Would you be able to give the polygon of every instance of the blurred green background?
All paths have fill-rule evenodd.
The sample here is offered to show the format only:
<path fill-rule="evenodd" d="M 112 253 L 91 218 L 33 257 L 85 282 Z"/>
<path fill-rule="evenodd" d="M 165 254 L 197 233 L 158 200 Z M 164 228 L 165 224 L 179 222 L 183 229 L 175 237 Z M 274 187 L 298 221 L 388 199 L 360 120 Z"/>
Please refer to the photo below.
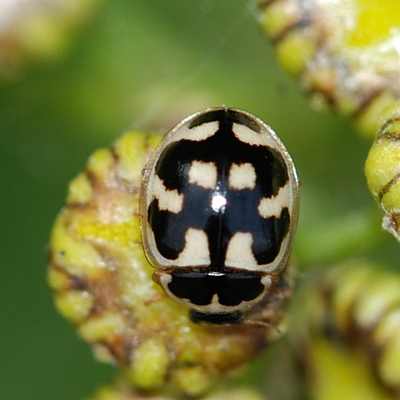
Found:
<path fill-rule="evenodd" d="M 363 172 L 364 162 L 370 143 L 358 136 L 349 123 L 331 115 L 314 113 L 293 79 L 279 68 L 270 44 L 264 38 L 254 16 L 254 7 L 246 0 L 115 0 L 103 2 L 90 22 L 74 36 L 74 44 L 67 54 L 60 54 L 56 62 L 37 64 L 18 79 L 4 80 L 0 83 L 1 275 L 0 282 L 0 347 L 0 399 L 59 400 L 81 399 L 116 374 L 112 367 L 99 364 L 93 360 L 90 348 L 77 337 L 73 328 L 54 310 L 51 294 L 46 284 L 46 247 L 52 222 L 63 205 L 68 182 L 84 167 L 87 158 L 98 147 L 108 145 L 127 129 L 168 129 L 186 115 L 206 107 L 223 105 L 243 108 L 257 115 L 274 128 L 289 149 L 297 165 L 302 184 L 301 215 L 294 253 L 301 270 L 323 266 L 354 256 L 362 256 L 395 267 L 397 247 L 393 239 L 380 229 L 380 214 L 367 190 Z M 262 384 L 270 399 L 294 399 L 287 386 L 285 357 L 280 355 L 278 347 L 258 362 L 248 378 Z"/>

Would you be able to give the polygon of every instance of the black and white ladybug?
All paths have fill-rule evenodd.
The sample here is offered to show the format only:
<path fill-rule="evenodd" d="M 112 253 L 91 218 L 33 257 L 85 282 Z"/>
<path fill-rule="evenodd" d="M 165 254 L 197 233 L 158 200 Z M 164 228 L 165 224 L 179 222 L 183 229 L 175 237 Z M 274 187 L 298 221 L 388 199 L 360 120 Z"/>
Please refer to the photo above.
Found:
<path fill-rule="evenodd" d="M 141 226 L 144 249 L 149 263 L 156 268 L 154 278 L 169 296 L 190 309 L 190 318 L 195 322 L 206 322 L 214 324 L 227 324 L 240 323 L 243 319 L 243 313 L 267 295 L 271 286 L 287 264 L 297 223 L 299 196 L 299 182 L 292 159 L 283 144 L 271 128 L 258 118 L 241 109 L 209 108 L 187 117 L 168 133 L 153 154 L 144 170 L 140 202 Z"/>

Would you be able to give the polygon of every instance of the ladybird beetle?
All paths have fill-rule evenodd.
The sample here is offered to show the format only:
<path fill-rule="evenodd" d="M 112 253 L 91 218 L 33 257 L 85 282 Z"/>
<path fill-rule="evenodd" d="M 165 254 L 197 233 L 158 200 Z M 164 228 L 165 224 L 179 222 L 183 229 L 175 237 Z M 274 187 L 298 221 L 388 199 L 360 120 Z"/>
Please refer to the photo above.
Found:
<path fill-rule="evenodd" d="M 209 108 L 187 117 L 168 133 L 150 158 L 144 170 L 140 199 L 140 214 L 143 245 L 146 257 L 151 265 L 156 268 L 153 278 L 169 296 L 190 309 L 189 316 L 193 322 L 215 324 L 233 324 L 243 322 L 243 313 L 267 295 L 271 287 L 287 264 L 297 223 L 299 196 L 299 182 L 293 162 L 285 147 L 271 128 L 258 118 L 245 111 L 232 108 Z"/>

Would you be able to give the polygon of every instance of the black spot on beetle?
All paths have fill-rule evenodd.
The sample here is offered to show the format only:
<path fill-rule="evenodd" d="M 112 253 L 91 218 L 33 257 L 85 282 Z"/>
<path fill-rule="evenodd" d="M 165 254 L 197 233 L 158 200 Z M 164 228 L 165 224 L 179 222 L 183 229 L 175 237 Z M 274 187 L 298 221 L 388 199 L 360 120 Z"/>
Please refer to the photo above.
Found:
<path fill-rule="evenodd" d="M 175 269 L 171 273 L 172 279 L 167 288 L 177 297 L 189 300 L 193 304 L 197 306 L 206 306 L 211 304 L 213 297 L 217 294 L 219 304 L 229 307 L 235 307 L 246 301 L 250 301 L 254 300 L 263 293 L 265 287 L 261 282 L 261 276 L 257 274 L 227 270 L 223 273 L 219 274 L 210 273 L 208 269 L 204 271 L 196 271 Z"/>

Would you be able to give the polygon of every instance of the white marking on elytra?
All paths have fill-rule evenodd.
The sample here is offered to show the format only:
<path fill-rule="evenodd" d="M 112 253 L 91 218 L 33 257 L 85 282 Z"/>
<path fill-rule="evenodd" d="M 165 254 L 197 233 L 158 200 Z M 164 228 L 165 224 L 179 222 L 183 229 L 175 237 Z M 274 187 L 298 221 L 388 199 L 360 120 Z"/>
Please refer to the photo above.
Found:
<path fill-rule="evenodd" d="M 172 213 L 178 213 L 182 210 L 183 206 L 183 202 L 184 196 L 183 194 L 179 194 L 176 189 L 172 190 L 168 190 L 165 186 L 162 180 L 155 174 L 152 188 L 153 190 L 152 194 L 154 198 L 158 199 L 159 203 L 159 209 L 162 210 L 168 211 Z"/>
<path fill-rule="evenodd" d="M 177 142 L 181 140 L 199 141 L 203 141 L 212 136 L 218 131 L 219 127 L 219 121 L 211 121 L 194 127 L 189 129 L 186 125 L 182 126 L 177 130 L 173 132 L 171 137 L 169 143 Z"/>
<path fill-rule="evenodd" d="M 205 266 L 211 264 L 209 250 L 208 239 L 205 231 L 197 229 L 189 228 L 185 235 L 185 240 L 186 244 L 175 263 L 180 266 Z"/>
<path fill-rule="evenodd" d="M 211 202 L 211 206 L 214 212 L 217 212 L 227 204 L 227 200 L 226 199 L 223 195 L 216 193 L 212 198 Z"/>
<path fill-rule="evenodd" d="M 236 138 L 245 143 L 252 145 L 265 146 L 265 141 L 264 136 L 257 132 L 249 128 L 245 125 L 237 123 L 233 123 L 232 128 L 234 134 Z"/>
<path fill-rule="evenodd" d="M 190 138 L 188 138 L 188 139 L 196 141 L 202 141 L 212 136 L 218 131 L 219 127 L 219 122 L 217 121 L 213 121 L 205 123 L 190 129 Z"/>
<path fill-rule="evenodd" d="M 241 141 L 248 144 L 256 146 L 265 146 L 273 148 L 281 152 L 282 150 L 277 141 L 272 130 L 263 129 L 260 133 L 252 130 L 245 125 L 237 123 L 233 123 L 232 130 L 236 138 Z"/>
<path fill-rule="evenodd" d="M 249 163 L 237 164 L 233 163 L 229 171 L 229 187 L 234 190 L 253 189 L 256 183 L 256 173 L 253 165 Z"/>
<path fill-rule="evenodd" d="M 217 184 L 217 168 L 214 162 L 204 162 L 195 160 L 191 164 L 188 175 L 188 179 L 189 183 L 195 184 L 205 189 L 214 189 Z"/>
<path fill-rule="evenodd" d="M 285 208 L 289 208 L 291 197 L 290 186 L 288 181 L 284 186 L 280 188 L 276 196 L 270 197 L 269 198 L 265 197 L 261 199 L 258 208 L 259 215 L 263 218 L 267 218 L 274 217 L 279 218 L 283 209 Z"/>
<path fill-rule="evenodd" d="M 257 262 L 253 254 L 251 247 L 253 243 L 253 238 L 251 233 L 245 232 L 236 232 L 231 239 L 228 245 L 226 256 L 225 264 L 230 267 L 234 267 L 246 269 L 250 269 L 257 267 Z"/>

